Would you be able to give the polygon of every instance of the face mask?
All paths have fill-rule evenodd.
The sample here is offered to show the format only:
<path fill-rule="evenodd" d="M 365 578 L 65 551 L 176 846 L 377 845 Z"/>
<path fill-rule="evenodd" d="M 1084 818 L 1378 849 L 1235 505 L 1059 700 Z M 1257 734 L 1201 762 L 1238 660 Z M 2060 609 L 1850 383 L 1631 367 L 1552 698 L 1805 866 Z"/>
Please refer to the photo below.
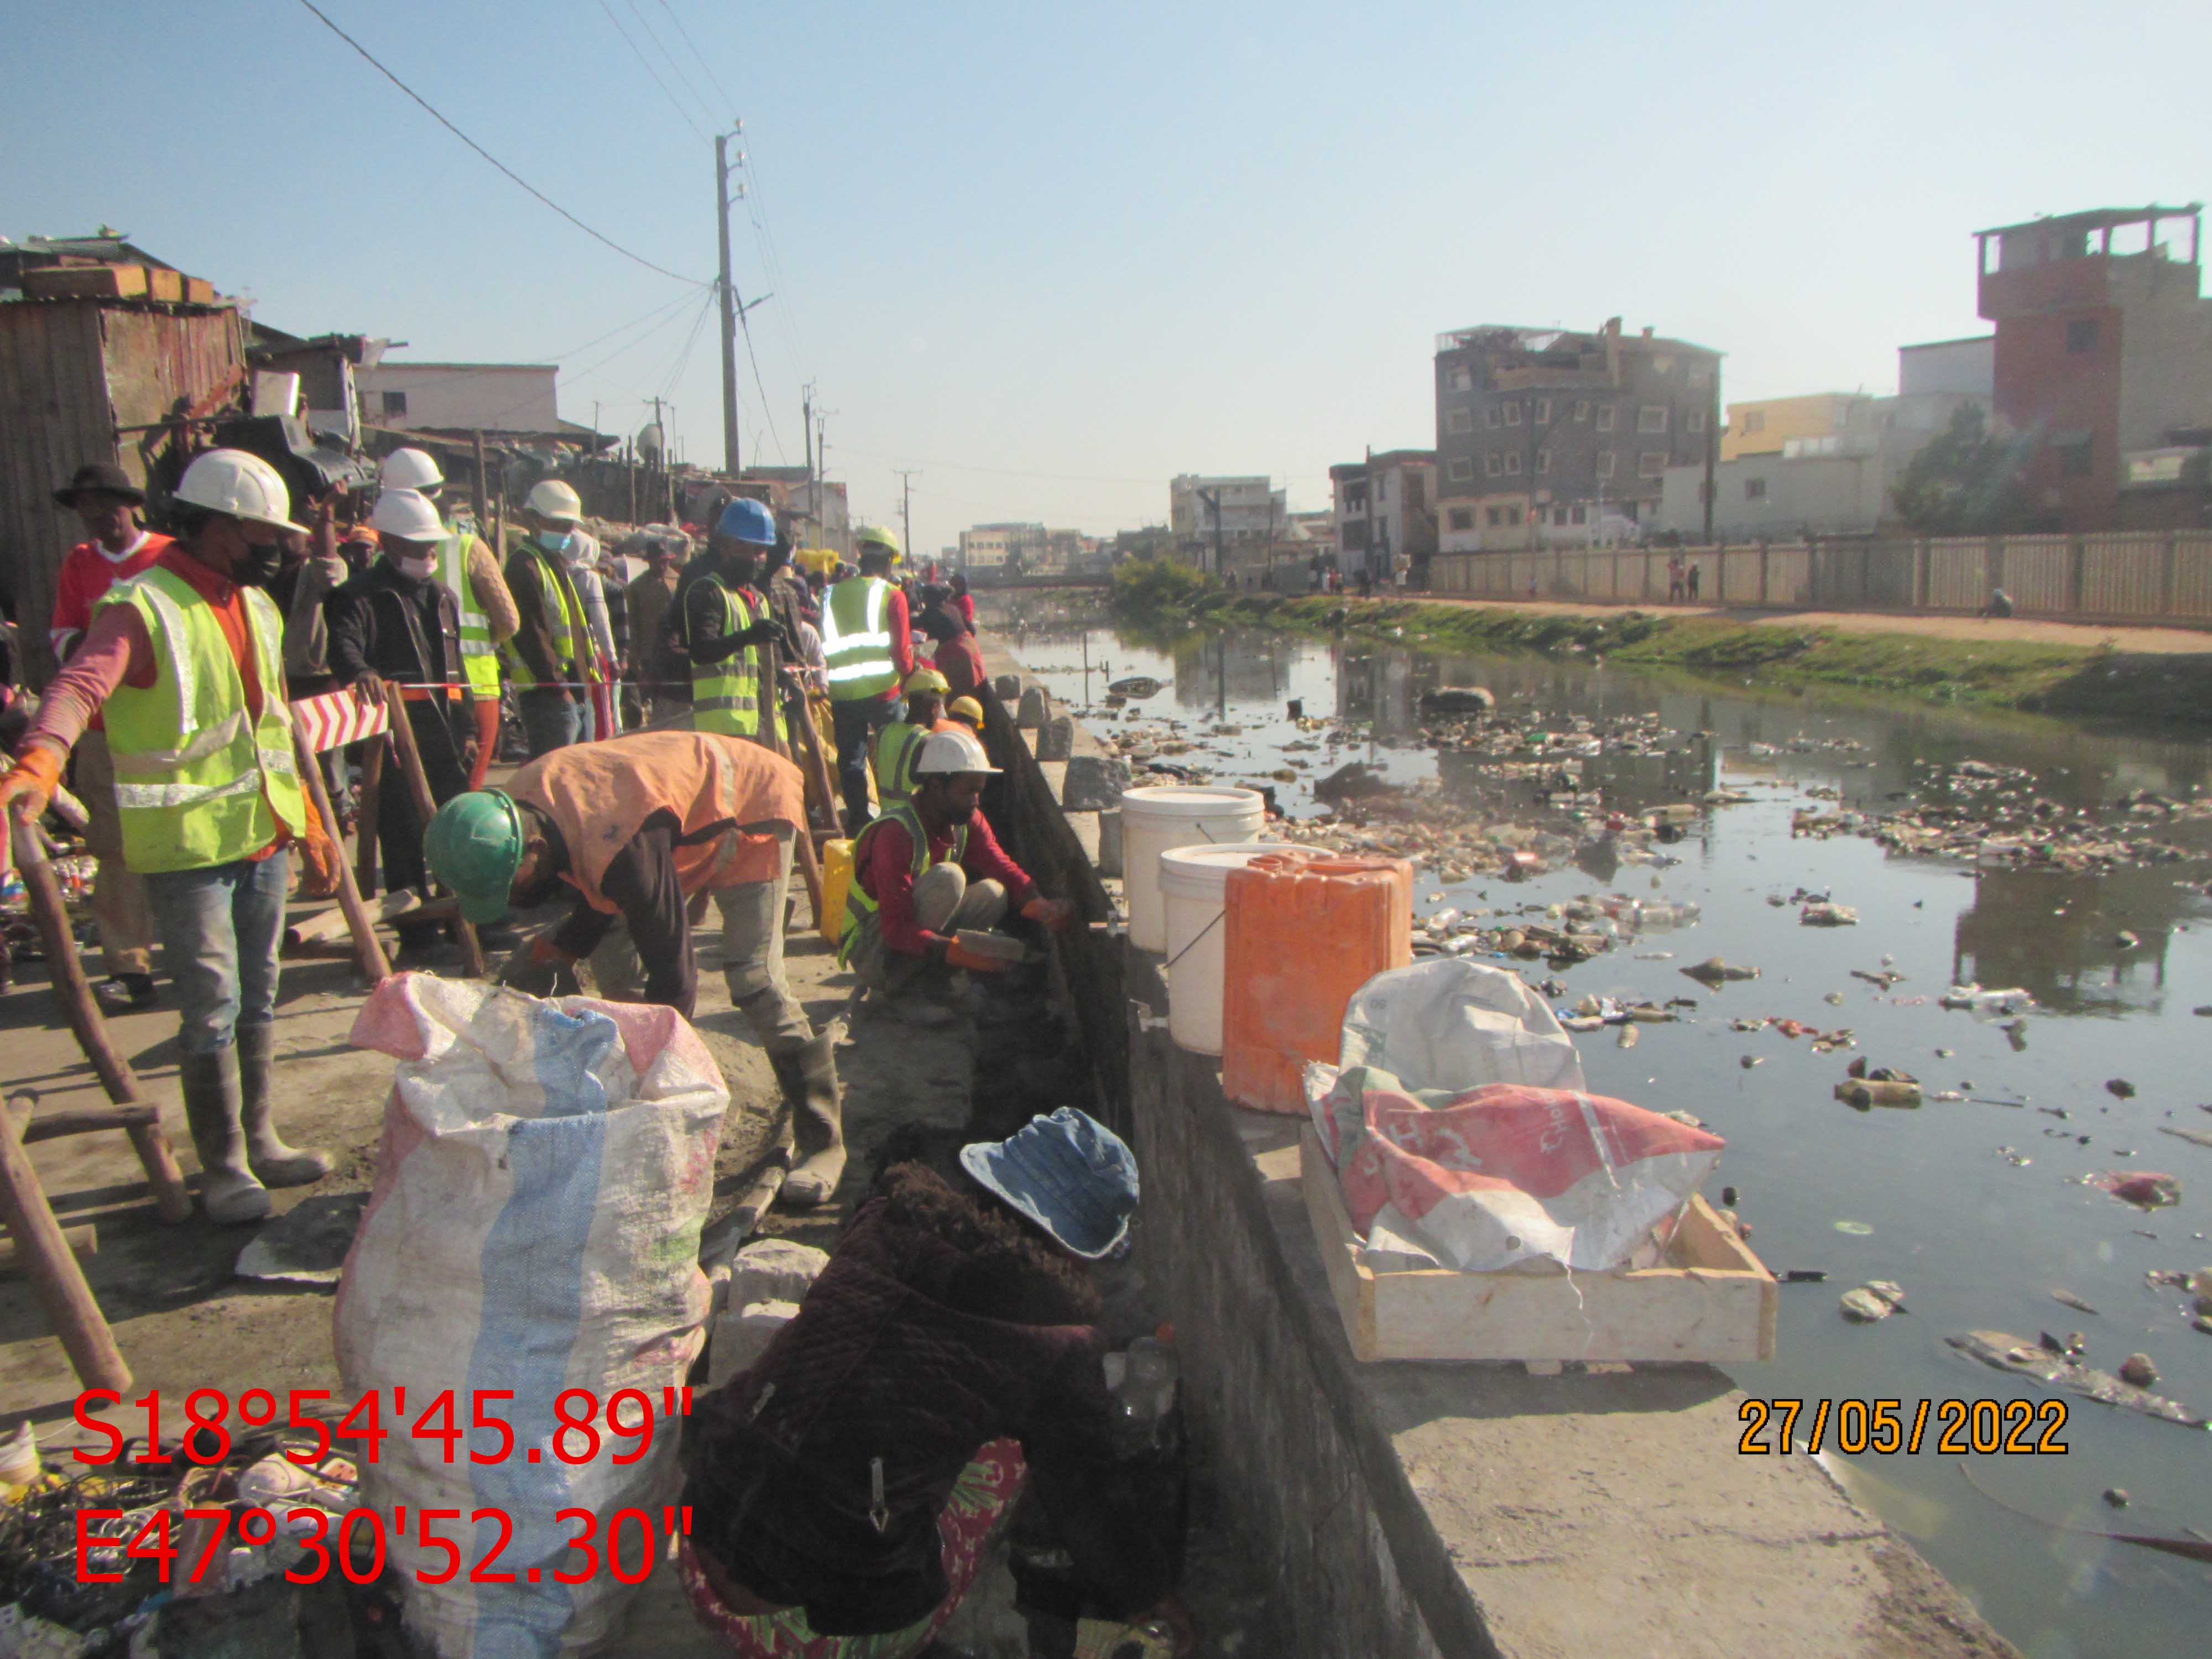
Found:
<path fill-rule="evenodd" d="M 568 547 L 572 540 L 572 535 L 569 532 L 541 531 L 537 533 L 539 543 L 546 550 L 556 553 L 564 552 Z"/>
<path fill-rule="evenodd" d="M 267 587 L 282 571 L 284 550 L 281 542 L 263 544 L 249 544 L 246 562 L 233 573 L 232 580 L 239 586 Z"/>
<path fill-rule="evenodd" d="M 428 578 L 432 573 L 435 562 L 434 556 L 426 556 L 420 558 L 396 556 L 393 561 L 397 568 L 406 576 L 418 580 Z"/>

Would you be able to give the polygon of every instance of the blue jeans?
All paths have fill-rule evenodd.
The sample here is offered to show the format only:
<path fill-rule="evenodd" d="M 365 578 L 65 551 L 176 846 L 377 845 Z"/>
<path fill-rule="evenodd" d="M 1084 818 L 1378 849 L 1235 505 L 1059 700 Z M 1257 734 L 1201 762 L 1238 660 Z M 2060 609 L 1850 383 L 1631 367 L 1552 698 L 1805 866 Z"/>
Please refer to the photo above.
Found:
<path fill-rule="evenodd" d="M 519 690 L 518 702 L 530 755 L 533 760 L 556 749 L 574 744 L 580 740 L 585 711 L 567 692 L 557 689 L 533 688 Z"/>
<path fill-rule="evenodd" d="M 832 702 L 832 714 L 846 813 L 845 829 L 848 836 L 856 836 L 870 817 L 868 787 L 870 757 L 876 737 L 901 708 L 898 700 L 879 696 Z"/>
<path fill-rule="evenodd" d="M 188 1054 L 212 1054 L 233 1044 L 238 1026 L 267 1025 L 273 1021 L 289 873 L 289 856 L 279 853 L 258 861 L 241 860 L 189 870 L 149 874 L 143 878 L 165 953 L 166 969 L 180 996 L 180 1048 Z"/>

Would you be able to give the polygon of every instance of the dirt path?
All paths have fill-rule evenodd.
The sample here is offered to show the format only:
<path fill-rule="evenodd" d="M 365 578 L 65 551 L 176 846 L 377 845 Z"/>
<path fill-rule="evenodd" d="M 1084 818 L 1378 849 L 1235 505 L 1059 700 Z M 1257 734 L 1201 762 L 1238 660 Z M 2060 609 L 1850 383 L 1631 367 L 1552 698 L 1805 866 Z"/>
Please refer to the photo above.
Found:
<path fill-rule="evenodd" d="M 1946 639 L 2015 641 L 2093 649 L 2109 641 L 2118 651 L 2159 654 L 2212 654 L 2212 631 L 2180 628 L 2148 628 L 2069 623 L 2020 618 L 1987 619 L 1959 616 L 1929 616 L 1847 611 L 1773 611 L 1691 605 L 1628 606 L 1539 600 L 1519 601 L 1460 599 L 1450 595 L 1408 593 L 1366 602 L 1349 594 L 1341 596 L 1348 605 L 1415 602 L 1538 614 L 1617 617 L 1633 607 L 1665 617 L 1711 619 L 1736 624 L 1831 629 L 1850 633 L 1892 633 Z"/>

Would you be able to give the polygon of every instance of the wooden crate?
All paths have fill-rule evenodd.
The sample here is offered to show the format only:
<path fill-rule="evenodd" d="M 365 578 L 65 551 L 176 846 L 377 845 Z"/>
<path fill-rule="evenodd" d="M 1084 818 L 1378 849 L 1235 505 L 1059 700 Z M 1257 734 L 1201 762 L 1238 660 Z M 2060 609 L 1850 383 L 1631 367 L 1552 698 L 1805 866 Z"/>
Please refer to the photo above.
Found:
<path fill-rule="evenodd" d="M 26 296 L 35 298 L 140 298 L 148 291 L 147 267 L 137 265 L 97 265 L 34 269 L 23 274 L 21 280 Z"/>
<path fill-rule="evenodd" d="M 1779 1291 L 1772 1275 L 1702 1198 L 1693 1195 L 1663 1267 L 1632 1272 L 1550 1275 L 1468 1273 L 1435 1269 L 1379 1273 L 1359 1262 L 1362 1243 L 1346 1210 L 1337 1180 L 1310 1124 L 1302 1139 L 1301 1184 L 1328 1277 L 1354 1355 L 1360 1359 L 1446 1359 L 1721 1362 L 1772 1358 Z"/>

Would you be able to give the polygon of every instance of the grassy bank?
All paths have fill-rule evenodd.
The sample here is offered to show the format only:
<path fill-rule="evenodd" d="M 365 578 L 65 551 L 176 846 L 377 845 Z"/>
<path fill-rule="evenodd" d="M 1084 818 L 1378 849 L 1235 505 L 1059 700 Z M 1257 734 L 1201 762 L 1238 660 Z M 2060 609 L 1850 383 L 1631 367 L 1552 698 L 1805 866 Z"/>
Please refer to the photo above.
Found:
<path fill-rule="evenodd" d="M 1964 640 L 1738 622 L 1707 616 L 1669 617 L 1629 610 L 1594 617 L 1413 600 L 1361 601 L 1340 596 L 1285 597 L 1209 588 L 1182 566 L 1137 565 L 1117 573 L 1112 600 L 1116 618 L 1158 635 L 1194 628 L 1255 626 L 1323 635 L 1341 633 L 1438 651 L 1589 655 L 1621 664 L 1668 668 L 1741 684 L 1844 687 L 1946 703 L 1978 705 L 2069 717 L 2156 724 L 2212 725 L 2212 656 L 2164 655 L 1999 640 Z"/>

